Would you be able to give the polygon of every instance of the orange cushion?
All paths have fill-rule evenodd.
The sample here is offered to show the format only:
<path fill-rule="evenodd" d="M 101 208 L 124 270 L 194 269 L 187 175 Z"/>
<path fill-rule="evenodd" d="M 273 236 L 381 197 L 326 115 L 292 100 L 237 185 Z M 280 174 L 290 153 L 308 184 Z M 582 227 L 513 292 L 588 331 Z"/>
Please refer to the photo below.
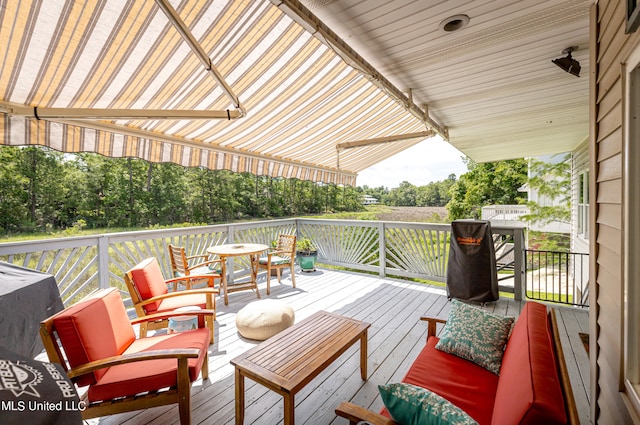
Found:
<path fill-rule="evenodd" d="M 54 318 L 53 323 L 72 368 L 89 362 L 123 353 L 135 339 L 135 334 L 127 315 L 121 296 L 116 288 L 103 290 L 71 307 L 64 310 Z M 100 370 L 93 373 L 81 376 L 74 381 L 80 386 L 91 385 L 104 374 L 106 370 Z"/>
<path fill-rule="evenodd" d="M 481 425 L 490 425 L 495 393 L 499 377 L 474 363 L 451 354 L 436 350 L 435 346 L 439 339 L 435 337 L 430 337 L 427 343 L 410 368 L 402 382 L 426 388 L 446 399 L 464 411 Z M 389 418 L 388 412 L 384 409 L 380 412 Z"/>
<path fill-rule="evenodd" d="M 497 391 L 492 423 L 496 425 L 517 424 L 523 425 L 532 424 L 565 424 L 567 420 L 564 407 L 564 400 L 556 367 L 556 359 L 546 307 L 540 303 L 527 302 L 518 318 L 505 351 L 500 372 L 500 381 Z"/>
<path fill-rule="evenodd" d="M 110 367 L 97 383 L 90 387 L 87 395 L 90 401 L 108 400 L 116 397 L 129 396 L 149 391 L 153 391 L 177 385 L 177 361 L 173 359 L 160 359 L 126 364 Z M 138 339 L 126 350 L 125 354 L 156 350 L 183 348 L 196 348 L 200 350 L 200 357 L 188 360 L 190 381 L 195 381 L 200 373 L 208 348 L 210 337 L 209 328 L 204 328 L 184 332 Z"/>
<path fill-rule="evenodd" d="M 144 260 L 131 269 L 130 273 L 136 288 L 142 300 L 145 300 L 155 296 L 166 294 L 168 290 L 165 280 L 155 257 L 151 257 Z M 143 307 L 146 313 L 149 314 L 156 312 L 159 303 L 151 303 Z"/>

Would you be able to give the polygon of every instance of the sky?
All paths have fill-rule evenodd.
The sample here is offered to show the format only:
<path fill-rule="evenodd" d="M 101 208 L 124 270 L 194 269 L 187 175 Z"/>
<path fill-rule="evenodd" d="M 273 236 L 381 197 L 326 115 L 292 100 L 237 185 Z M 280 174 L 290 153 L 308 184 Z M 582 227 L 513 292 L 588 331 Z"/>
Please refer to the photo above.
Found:
<path fill-rule="evenodd" d="M 391 189 L 399 186 L 403 181 L 407 181 L 416 186 L 424 186 L 431 182 L 444 180 L 452 173 L 458 177 L 468 171 L 466 166 L 462 161 L 463 154 L 447 142 L 437 136 L 428 139 L 367 169 L 359 172 L 356 182 L 357 187 L 366 185 L 372 188 L 383 186 Z"/>

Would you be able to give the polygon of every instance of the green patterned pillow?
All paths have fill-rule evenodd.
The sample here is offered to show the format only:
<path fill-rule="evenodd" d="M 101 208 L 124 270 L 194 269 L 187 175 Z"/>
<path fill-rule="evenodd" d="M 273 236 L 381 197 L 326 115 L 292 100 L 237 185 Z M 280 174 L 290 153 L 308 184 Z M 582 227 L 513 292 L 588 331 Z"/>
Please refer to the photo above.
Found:
<path fill-rule="evenodd" d="M 487 312 L 454 299 L 448 317 L 447 322 L 441 334 L 440 339 L 435 348 L 442 351 L 453 354 L 471 361 L 498 375 L 506 343 L 514 321 L 514 317 L 507 317 Z"/>
<path fill-rule="evenodd" d="M 478 424 L 468 414 L 442 397 L 426 389 L 411 384 L 397 383 L 378 387 L 383 401 L 393 420 L 402 425 L 444 425 L 448 424 L 465 425 Z"/>

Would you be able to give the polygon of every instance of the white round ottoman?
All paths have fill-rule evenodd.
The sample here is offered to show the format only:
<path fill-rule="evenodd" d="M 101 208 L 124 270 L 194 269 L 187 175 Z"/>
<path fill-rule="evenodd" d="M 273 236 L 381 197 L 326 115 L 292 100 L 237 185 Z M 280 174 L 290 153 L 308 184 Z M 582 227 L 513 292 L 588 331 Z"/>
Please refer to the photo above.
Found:
<path fill-rule="evenodd" d="M 270 299 L 265 299 L 249 303 L 239 311 L 236 316 L 236 327 L 241 336 L 249 339 L 258 340 L 265 340 L 287 328 L 293 324 L 295 319 L 295 315 L 292 307 L 281 301 Z"/>

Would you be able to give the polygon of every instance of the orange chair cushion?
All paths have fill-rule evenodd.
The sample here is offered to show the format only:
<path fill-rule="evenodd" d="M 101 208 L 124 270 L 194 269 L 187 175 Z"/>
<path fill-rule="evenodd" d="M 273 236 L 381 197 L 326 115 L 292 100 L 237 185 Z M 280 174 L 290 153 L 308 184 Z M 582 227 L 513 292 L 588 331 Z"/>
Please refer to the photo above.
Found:
<path fill-rule="evenodd" d="M 96 384 L 90 387 L 87 394 L 89 401 L 109 400 L 116 397 L 129 396 L 149 391 L 153 391 L 168 387 L 177 386 L 177 359 L 161 359 L 120 365 L 109 368 Z M 156 336 L 135 340 L 124 354 L 166 349 L 189 348 L 197 348 L 200 352 L 199 358 L 188 359 L 189 374 L 191 382 L 195 381 L 200 373 L 210 341 L 209 328 L 204 328 L 173 334 Z"/>
<path fill-rule="evenodd" d="M 135 339 L 135 334 L 128 317 L 121 297 L 116 287 L 109 290 L 102 291 L 87 299 L 61 312 L 54 318 L 53 323 L 66 354 L 71 367 L 76 367 L 89 362 L 121 354 L 130 346 Z M 105 370 L 99 370 L 91 374 L 80 376 L 74 381 L 80 386 L 93 384 L 105 374 Z"/>
<path fill-rule="evenodd" d="M 152 297 L 166 294 L 168 290 L 166 283 L 156 259 L 157 258 L 151 257 L 144 260 L 131 269 L 130 272 L 133 282 L 142 300 L 143 301 Z M 157 302 L 143 306 L 147 315 L 157 311 L 159 303 Z"/>
<path fill-rule="evenodd" d="M 496 425 L 512 424 L 516 423 L 522 425 L 546 424 L 550 425 L 567 423 L 562 391 L 557 369 L 556 356 L 546 305 L 528 301 L 519 316 L 505 351 L 500 372 L 500 379 L 497 391 L 492 423 Z"/>

